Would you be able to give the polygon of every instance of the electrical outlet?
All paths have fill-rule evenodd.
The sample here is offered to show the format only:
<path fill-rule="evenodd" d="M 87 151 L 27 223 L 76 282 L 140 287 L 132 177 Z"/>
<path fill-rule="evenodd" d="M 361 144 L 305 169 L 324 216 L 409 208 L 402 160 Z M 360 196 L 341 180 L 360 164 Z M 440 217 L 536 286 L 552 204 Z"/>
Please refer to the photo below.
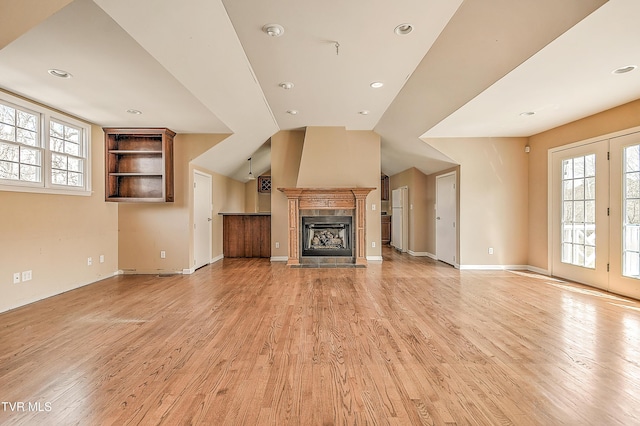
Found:
<path fill-rule="evenodd" d="M 489 247 L 488 249 L 488 253 L 489 255 L 493 255 L 494 253 L 494 251 L 492 247 Z"/>
<path fill-rule="evenodd" d="M 87 264 L 88 266 L 92 266 L 92 257 L 88 257 L 87 260 Z"/>
<path fill-rule="evenodd" d="M 32 272 L 33 271 L 30 270 L 22 272 L 22 280 L 23 282 L 30 281 L 32 278 Z"/>
<path fill-rule="evenodd" d="M 166 257 L 166 253 L 163 249 L 160 253 L 160 257 L 163 259 L 167 258 Z"/>
<path fill-rule="evenodd" d="M 375 241 L 371 243 L 372 248 L 375 248 L 376 246 L 376 242 Z"/>
<path fill-rule="evenodd" d="M 280 248 L 280 244 L 279 242 L 275 242 L 275 247 L 276 249 Z"/>
<path fill-rule="evenodd" d="M 21 282 L 21 274 L 18 272 L 13 274 L 13 283 L 16 284 Z"/>
<path fill-rule="evenodd" d="M 104 263 L 105 259 L 105 256 L 104 255 L 100 255 L 99 260 L 100 263 Z"/>
<path fill-rule="evenodd" d="M 375 211 L 376 209 L 376 204 L 372 204 L 372 211 Z"/>

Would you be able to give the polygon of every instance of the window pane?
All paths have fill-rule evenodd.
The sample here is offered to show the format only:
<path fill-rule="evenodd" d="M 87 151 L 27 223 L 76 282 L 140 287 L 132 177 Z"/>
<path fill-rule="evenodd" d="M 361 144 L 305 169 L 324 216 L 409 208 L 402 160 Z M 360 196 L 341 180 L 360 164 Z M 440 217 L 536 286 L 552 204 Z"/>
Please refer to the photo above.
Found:
<path fill-rule="evenodd" d="M 640 224 L 640 217 L 639 213 L 640 205 L 639 200 L 626 200 L 626 224 Z"/>
<path fill-rule="evenodd" d="M 576 223 L 584 223 L 585 221 L 585 213 L 584 208 L 585 204 L 584 201 L 576 201 L 573 203 L 574 215 L 574 220 L 572 220 Z"/>
<path fill-rule="evenodd" d="M 572 179 L 573 177 L 573 161 L 571 160 L 565 160 L 564 159 L 562 168 L 563 170 L 563 179 Z"/>
<path fill-rule="evenodd" d="M 35 132 L 21 129 L 17 129 L 17 134 L 16 141 L 27 145 L 33 146 L 37 146 L 38 143 L 37 138 L 37 133 Z"/>
<path fill-rule="evenodd" d="M 32 149 L 24 147 L 20 147 L 20 163 L 27 164 L 39 166 L 41 165 L 41 152 L 36 149 Z"/>
<path fill-rule="evenodd" d="M 640 198 L 640 173 L 636 172 L 626 173 L 626 198 Z"/>
<path fill-rule="evenodd" d="M 0 123 L 0 139 L 8 141 L 15 141 L 15 127 L 6 124 Z"/>
<path fill-rule="evenodd" d="M 0 160 L 15 162 L 19 162 L 19 148 L 17 145 L 13 145 L 4 143 L 0 143 Z"/>
<path fill-rule="evenodd" d="M 640 252 L 640 227 L 634 226 L 625 226 L 625 249 L 632 251 Z"/>
<path fill-rule="evenodd" d="M 75 143 L 79 143 L 79 131 L 76 129 L 71 127 L 65 126 L 65 139 L 68 141 Z"/>
<path fill-rule="evenodd" d="M 19 163 L 12 163 L 4 161 L 0 161 L 0 179 L 4 179 L 19 180 Z"/>
<path fill-rule="evenodd" d="M 23 129 L 35 132 L 37 131 L 37 123 L 38 121 L 37 116 L 23 111 L 17 111 L 17 119 L 16 126 Z"/>
<path fill-rule="evenodd" d="M 591 268 L 595 268 L 595 247 L 589 246 L 585 246 L 585 266 Z"/>
<path fill-rule="evenodd" d="M 568 223 L 572 223 L 573 221 L 573 202 L 568 201 L 570 202 L 564 202 L 563 205 L 563 211 L 564 209 L 563 218 L 563 222 Z"/>
<path fill-rule="evenodd" d="M 584 200 L 585 196 L 584 185 L 584 179 L 574 179 L 574 200 Z"/>
<path fill-rule="evenodd" d="M 67 183 L 67 172 L 62 170 L 52 170 L 52 182 L 55 184 L 66 185 Z"/>
<path fill-rule="evenodd" d="M 585 199 L 591 200 L 595 200 L 595 196 L 596 186 L 595 179 L 594 177 L 590 177 L 585 179 Z"/>
<path fill-rule="evenodd" d="M 15 124 L 15 109 L 5 105 L 0 105 L 0 123 L 3 123 L 8 124 L 12 126 Z"/>
<path fill-rule="evenodd" d="M 68 169 L 69 171 L 80 172 L 82 171 L 82 162 L 80 159 L 74 158 L 68 158 Z"/>
<path fill-rule="evenodd" d="M 593 154 L 585 156 L 585 177 L 594 177 L 596 172 L 595 167 L 595 154 Z"/>
<path fill-rule="evenodd" d="M 64 152 L 64 141 L 60 139 L 56 138 L 51 138 L 50 141 L 50 149 L 53 151 L 60 152 Z"/>
<path fill-rule="evenodd" d="M 20 164 L 20 180 L 24 181 L 33 182 L 40 182 L 40 167 L 24 164 Z"/>
<path fill-rule="evenodd" d="M 635 145 L 625 148 L 625 164 L 626 172 L 640 171 L 640 145 Z"/>
<path fill-rule="evenodd" d="M 75 186 L 82 186 L 82 175 L 79 173 L 69 172 L 68 175 L 68 185 Z"/>
<path fill-rule="evenodd" d="M 65 145 L 64 151 L 65 153 L 77 156 L 79 155 L 79 145 L 74 143 L 68 142 L 66 142 Z"/>
<path fill-rule="evenodd" d="M 51 137 L 55 137 L 60 139 L 64 139 L 64 127 L 62 124 L 52 121 L 50 123 L 50 135 Z"/>
<path fill-rule="evenodd" d="M 573 182 L 570 180 L 568 180 L 563 182 L 563 200 L 573 200 Z"/>
<path fill-rule="evenodd" d="M 52 154 L 52 167 L 56 169 L 66 170 L 67 168 L 67 156 L 65 155 L 56 154 Z"/>
<path fill-rule="evenodd" d="M 576 157 L 578 158 L 574 158 L 573 169 L 574 174 L 573 178 L 581 178 L 585 176 L 584 171 L 585 164 L 584 157 Z"/>
<path fill-rule="evenodd" d="M 595 201 L 586 201 L 585 204 L 585 222 L 588 223 L 595 223 Z"/>

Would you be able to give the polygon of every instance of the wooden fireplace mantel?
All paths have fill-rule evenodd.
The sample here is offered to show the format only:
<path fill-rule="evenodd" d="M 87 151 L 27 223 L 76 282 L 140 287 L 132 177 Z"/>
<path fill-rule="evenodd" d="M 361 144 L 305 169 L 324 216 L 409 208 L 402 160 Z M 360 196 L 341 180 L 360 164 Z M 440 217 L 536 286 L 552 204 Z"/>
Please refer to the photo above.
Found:
<path fill-rule="evenodd" d="M 311 209 L 355 209 L 354 219 L 355 231 L 355 265 L 366 265 L 366 196 L 376 188 L 277 188 L 288 197 L 288 222 L 289 226 L 288 251 L 288 260 L 287 265 L 300 265 L 300 244 L 299 240 L 300 210 Z"/>

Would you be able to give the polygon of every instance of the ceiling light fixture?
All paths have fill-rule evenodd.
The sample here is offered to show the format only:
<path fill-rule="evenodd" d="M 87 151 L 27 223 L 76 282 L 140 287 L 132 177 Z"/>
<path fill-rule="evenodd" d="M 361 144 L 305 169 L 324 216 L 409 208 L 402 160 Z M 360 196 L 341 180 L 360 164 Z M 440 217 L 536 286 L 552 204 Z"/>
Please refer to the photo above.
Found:
<path fill-rule="evenodd" d="M 619 68 L 618 68 L 611 72 L 614 74 L 622 74 L 630 72 L 635 70 L 638 67 L 635 65 L 631 65 Z"/>
<path fill-rule="evenodd" d="M 373 88 L 380 88 L 384 86 L 384 83 L 377 81 L 373 82 L 369 85 Z"/>
<path fill-rule="evenodd" d="M 249 173 L 247 176 L 247 179 L 250 180 L 255 180 L 255 177 L 252 172 L 252 160 L 251 156 L 248 160 L 250 164 L 250 168 Z"/>
<path fill-rule="evenodd" d="M 130 114 L 136 115 L 140 115 L 143 113 L 139 110 L 133 109 L 127 109 L 126 112 Z"/>
<path fill-rule="evenodd" d="M 395 34 L 400 35 L 406 35 L 412 32 L 413 30 L 413 26 L 408 23 L 404 23 L 399 25 L 394 29 Z"/>
<path fill-rule="evenodd" d="M 279 87 L 286 90 L 292 89 L 294 86 L 294 84 L 290 82 L 283 82 L 279 84 Z"/>
<path fill-rule="evenodd" d="M 48 72 L 51 75 L 55 77 L 61 78 L 65 78 L 67 79 L 72 77 L 72 75 L 68 72 L 63 70 L 57 69 L 49 69 Z"/>
<path fill-rule="evenodd" d="M 291 115 L 297 115 L 298 113 L 298 111 L 296 110 L 287 110 L 286 112 Z"/>
<path fill-rule="evenodd" d="M 367 110 L 362 110 L 358 112 L 361 115 L 367 115 L 371 112 Z"/>
<path fill-rule="evenodd" d="M 277 24 L 267 24 L 262 27 L 263 31 L 267 34 L 272 37 L 277 37 L 281 36 L 284 32 L 284 28 L 281 25 Z"/>
<path fill-rule="evenodd" d="M 535 112 L 531 111 L 525 111 L 527 112 L 523 112 L 518 115 L 522 116 L 531 116 L 535 115 Z"/>

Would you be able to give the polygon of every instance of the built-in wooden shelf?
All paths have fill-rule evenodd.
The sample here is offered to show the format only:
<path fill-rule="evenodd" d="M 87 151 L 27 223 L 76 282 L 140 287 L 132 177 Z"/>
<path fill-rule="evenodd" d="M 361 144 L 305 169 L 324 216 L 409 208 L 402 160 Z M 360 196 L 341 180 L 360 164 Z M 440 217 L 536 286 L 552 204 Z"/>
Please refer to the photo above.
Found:
<path fill-rule="evenodd" d="M 105 183 L 105 200 L 119 202 L 172 202 L 174 198 L 173 169 L 173 140 L 175 133 L 167 128 L 105 128 Z"/>

